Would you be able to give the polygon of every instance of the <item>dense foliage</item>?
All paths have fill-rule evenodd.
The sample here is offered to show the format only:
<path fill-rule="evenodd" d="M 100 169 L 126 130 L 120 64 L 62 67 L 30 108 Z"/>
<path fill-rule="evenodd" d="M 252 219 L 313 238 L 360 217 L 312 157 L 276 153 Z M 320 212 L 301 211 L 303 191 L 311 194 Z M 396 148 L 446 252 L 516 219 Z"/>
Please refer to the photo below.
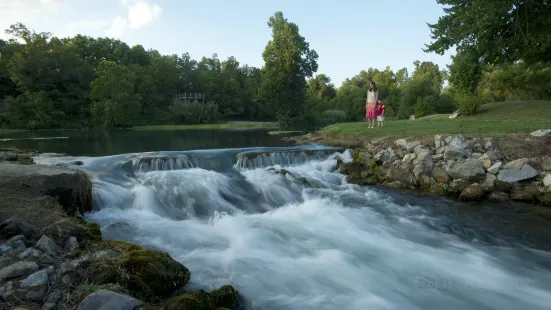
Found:
<path fill-rule="evenodd" d="M 551 99 L 551 36 L 547 31 L 551 19 L 543 17 L 551 11 L 546 1 L 524 0 L 474 1 L 437 0 L 445 6 L 445 14 L 437 23 L 429 25 L 434 41 L 428 45 L 427 52 L 442 53 L 456 45 L 457 52 L 448 68 L 440 68 L 432 62 L 414 62 L 414 71 L 369 68 L 346 80 L 337 88 L 325 74 L 316 75 L 318 54 L 300 34 L 298 26 L 287 20 L 280 11 L 270 17 L 267 24 L 273 33 L 263 52 L 264 66 L 259 68 L 242 65 L 233 56 L 221 61 L 216 54 L 196 61 L 186 53 L 179 55 L 161 55 L 157 50 L 146 50 L 140 45 L 131 47 L 119 40 L 78 35 L 68 38 L 58 38 L 49 33 L 36 33 L 18 22 L 5 31 L 15 39 L 8 41 L 0 40 L 0 127 L 36 129 L 48 128 L 129 127 L 138 125 L 211 123 L 221 120 L 278 120 L 282 128 L 301 127 L 318 127 L 337 122 L 362 120 L 365 115 L 366 92 L 370 81 L 375 81 L 386 106 L 386 116 L 401 118 L 451 112 L 459 108 L 465 115 L 476 113 L 481 104 L 494 101 Z M 174 100 L 173 94 L 182 93 L 205 93 L 207 101 L 186 101 Z"/>

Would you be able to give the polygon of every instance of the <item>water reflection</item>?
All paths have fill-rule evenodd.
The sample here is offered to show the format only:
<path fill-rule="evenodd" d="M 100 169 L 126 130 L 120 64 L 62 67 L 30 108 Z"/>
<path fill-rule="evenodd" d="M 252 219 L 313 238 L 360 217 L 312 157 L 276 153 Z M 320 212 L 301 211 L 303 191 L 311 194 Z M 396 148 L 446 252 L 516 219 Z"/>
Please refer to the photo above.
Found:
<path fill-rule="evenodd" d="M 288 142 L 282 141 L 281 137 L 269 135 L 267 130 L 249 129 L 241 130 L 173 130 L 151 131 L 115 130 L 91 130 L 87 131 L 73 130 L 58 130 L 23 132 L 19 132 L 0 135 L 0 148 L 14 147 L 22 149 L 31 149 L 43 153 L 65 153 L 75 156 L 102 156 L 126 153 L 161 151 L 171 151 L 201 149 L 210 149 L 252 147 L 267 146 L 287 146 Z"/>

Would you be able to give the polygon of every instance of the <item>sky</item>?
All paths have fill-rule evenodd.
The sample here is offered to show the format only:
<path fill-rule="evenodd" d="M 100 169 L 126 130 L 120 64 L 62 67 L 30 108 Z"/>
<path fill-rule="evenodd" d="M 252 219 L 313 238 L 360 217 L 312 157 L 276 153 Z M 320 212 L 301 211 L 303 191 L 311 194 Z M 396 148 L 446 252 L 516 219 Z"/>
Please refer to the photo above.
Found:
<path fill-rule="evenodd" d="M 325 73 L 337 87 L 345 80 L 371 67 L 383 70 L 387 66 L 396 71 L 405 66 L 412 73 L 414 60 L 433 61 L 443 69 L 450 63 L 452 52 L 442 56 L 423 52 L 425 45 L 431 41 L 428 23 L 435 23 L 443 13 L 442 7 L 433 0 L 208 0 L 0 0 L 0 29 L 7 29 L 12 23 L 21 22 L 36 32 L 49 32 L 58 37 L 72 36 L 78 33 L 96 37 L 115 37 L 131 45 L 141 44 L 147 49 L 156 49 L 162 54 L 182 54 L 187 52 L 196 60 L 217 53 L 221 61 L 233 55 L 240 63 L 258 67 L 263 66 L 262 53 L 266 44 L 271 39 L 271 31 L 267 25 L 268 18 L 280 10 L 288 20 L 297 24 L 302 34 L 319 55 L 317 74 Z M 0 37 L 6 39 L 7 35 L 2 31 Z"/>

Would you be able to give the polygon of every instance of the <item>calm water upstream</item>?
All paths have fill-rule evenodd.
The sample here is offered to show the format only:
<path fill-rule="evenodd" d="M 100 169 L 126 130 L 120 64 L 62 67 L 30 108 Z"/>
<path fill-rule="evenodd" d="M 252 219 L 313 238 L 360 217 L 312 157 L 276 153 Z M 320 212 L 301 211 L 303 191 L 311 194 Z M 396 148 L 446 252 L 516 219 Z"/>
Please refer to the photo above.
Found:
<path fill-rule="evenodd" d="M 337 160 L 351 161 L 351 152 L 317 145 L 293 147 L 261 131 L 173 132 L 120 132 L 107 133 L 58 132 L 69 139 L 43 140 L 11 140 L 0 143 L 47 152 L 70 153 L 71 157 L 35 159 L 42 164 L 66 163 L 78 159 L 84 162 L 83 168 L 94 182 L 94 211 L 86 216 L 88 220 L 100 223 L 105 237 L 133 242 L 168 252 L 192 271 L 191 288 L 211 289 L 229 283 L 237 287 L 249 302 L 248 309 L 397 309 L 551 309 L 551 233 L 548 210 L 517 204 L 468 205 L 445 199 L 402 194 L 374 187 L 361 187 L 346 183 L 346 177 L 335 171 Z M 275 173 L 283 167 L 295 175 Z"/>

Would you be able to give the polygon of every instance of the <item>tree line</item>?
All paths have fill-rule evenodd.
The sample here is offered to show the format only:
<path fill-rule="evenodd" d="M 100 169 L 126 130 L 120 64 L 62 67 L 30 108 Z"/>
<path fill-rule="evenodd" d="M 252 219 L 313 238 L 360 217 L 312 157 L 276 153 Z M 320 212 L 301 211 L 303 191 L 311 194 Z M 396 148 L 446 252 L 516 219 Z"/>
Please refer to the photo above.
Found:
<path fill-rule="evenodd" d="M 318 54 L 300 34 L 299 27 L 277 12 L 269 18 L 267 25 L 273 33 L 263 52 L 264 66 L 259 68 L 241 64 L 234 56 L 221 61 L 216 54 L 196 61 L 186 53 L 179 55 L 161 55 L 158 51 L 138 45 L 131 47 L 120 40 L 79 35 L 67 38 L 58 38 L 47 32 L 37 33 L 18 22 L 5 31 L 14 38 L 7 41 L 0 40 L 0 127 L 34 129 L 58 128 L 129 127 L 140 125 L 209 123 L 224 120 L 254 120 L 279 121 L 281 128 L 318 127 L 337 122 L 362 120 L 365 114 L 366 91 L 370 81 L 375 81 L 387 106 L 386 116 L 405 119 L 412 115 L 419 117 L 436 113 L 449 113 L 459 108 L 465 114 L 473 114 L 485 102 L 525 99 L 551 99 L 551 44 L 550 35 L 541 28 L 551 23 L 550 19 L 540 18 L 551 12 L 549 4 L 534 0 L 485 2 L 450 0 L 437 0 L 446 7 L 445 14 L 434 24 L 429 24 L 433 40 L 427 47 L 426 52 L 443 53 L 454 45 L 458 49 L 447 69 L 430 62 L 414 62 L 413 73 L 404 68 L 398 70 L 369 68 L 346 80 L 337 88 L 326 74 L 318 74 Z M 185 102 L 173 99 L 173 94 L 181 92 L 206 93 L 208 102 Z M 529 19 L 523 19 L 527 8 L 531 9 Z"/>

